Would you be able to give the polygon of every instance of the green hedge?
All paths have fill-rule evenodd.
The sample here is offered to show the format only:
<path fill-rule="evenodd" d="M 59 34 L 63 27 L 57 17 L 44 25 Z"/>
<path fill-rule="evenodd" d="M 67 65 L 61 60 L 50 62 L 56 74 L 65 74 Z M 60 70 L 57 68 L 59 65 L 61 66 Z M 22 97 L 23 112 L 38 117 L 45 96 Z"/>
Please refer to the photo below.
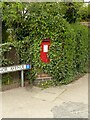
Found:
<path fill-rule="evenodd" d="M 76 57 L 75 58 L 76 72 L 79 72 L 77 73 L 82 72 L 83 72 L 87 71 L 88 59 L 88 28 L 85 26 L 83 26 L 78 23 L 71 26 L 74 28 L 74 29 L 76 36 L 75 35 L 76 43 L 76 49 L 75 47 L 76 51 L 75 55 Z"/>
<path fill-rule="evenodd" d="M 44 4 L 40 5 L 41 4 L 35 4 L 31 5 L 30 10 L 31 11 L 30 14 L 27 19 L 28 19 L 29 23 L 28 25 L 29 31 L 30 32 L 29 36 L 25 37 L 23 41 L 20 41 L 16 43 L 16 47 L 19 55 L 20 57 L 20 64 L 27 63 L 31 64 L 32 65 L 32 69 L 25 73 L 26 75 L 26 79 L 35 80 L 35 76 L 40 73 L 46 73 L 53 77 L 54 81 L 58 83 L 64 83 L 64 84 L 68 83 L 73 80 L 75 76 L 81 73 L 86 71 L 87 55 L 87 48 L 88 44 L 87 39 L 88 41 L 88 33 L 87 28 L 81 25 L 77 24 L 70 25 L 66 20 L 62 18 L 62 15 L 58 13 L 59 7 L 54 6 L 57 9 L 53 9 L 52 5 L 49 2 L 48 4 Z M 40 45 L 43 39 L 45 39 L 46 38 L 50 38 L 51 40 L 51 44 L 48 56 L 50 57 L 50 63 L 43 63 L 40 59 Z"/>
<path fill-rule="evenodd" d="M 74 65 L 73 61 L 75 49 L 74 44 L 75 46 L 75 34 L 73 28 L 63 19 L 61 15 L 56 12 L 59 9 L 56 9 L 55 14 L 51 12 L 51 8 L 50 10 L 49 7 L 46 6 L 45 5 L 39 13 L 36 11 L 32 12 L 32 13 L 29 19 L 30 19 L 30 25 L 29 23 L 30 29 L 30 34 L 29 39 L 33 41 L 33 45 L 29 46 L 33 49 L 30 51 L 34 52 L 32 54 L 32 65 L 33 67 L 32 72 L 34 72 L 34 74 L 43 73 L 47 73 L 51 76 L 52 76 L 54 80 L 58 80 L 59 81 L 69 79 L 73 76 L 74 73 L 73 68 L 74 70 L 73 63 Z M 49 55 L 51 62 L 48 64 L 42 63 L 42 61 L 40 59 L 40 45 L 42 40 L 46 38 L 50 38 L 51 40 L 51 45 Z M 46 11 L 43 9 L 47 8 Z M 31 77 L 30 74 L 29 76 Z M 44 13 L 42 12 L 44 11 Z M 53 10 L 53 7 L 52 8 Z"/>
<path fill-rule="evenodd" d="M 44 6 L 40 12 L 39 13 L 35 11 L 34 12 L 30 12 L 32 13 L 30 17 L 30 25 L 29 23 L 30 29 L 30 35 L 28 39 L 29 39 L 33 42 L 30 47 L 31 47 L 32 59 L 32 67 L 33 65 L 32 72 L 33 73 L 32 75 L 35 75 L 39 73 L 46 73 L 53 77 L 54 80 L 63 83 L 67 83 L 73 80 L 76 75 L 78 74 L 86 71 L 87 55 L 87 50 L 88 42 L 87 44 L 88 37 L 88 33 L 87 28 L 81 25 L 77 24 L 69 25 L 71 24 L 67 23 L 65 19 L 63 19 L 61 15 L 57 12 L 56 14 L 52 13 L 50 13 L 51 9 L 47 8 L 45 12 L 44 8 L 48 6 Z M 50 38 L 51 40 L 51 44 L 48 56 L 50 57 L 51 62 L 47 64 L 43 63 L 40 59 L 40 45 L 42 40 L 46 38 Z M 31 74 L 29 75 L 30 79 L 32 77 Z M 43 12 L 44 10 L 44 14 Z"/>

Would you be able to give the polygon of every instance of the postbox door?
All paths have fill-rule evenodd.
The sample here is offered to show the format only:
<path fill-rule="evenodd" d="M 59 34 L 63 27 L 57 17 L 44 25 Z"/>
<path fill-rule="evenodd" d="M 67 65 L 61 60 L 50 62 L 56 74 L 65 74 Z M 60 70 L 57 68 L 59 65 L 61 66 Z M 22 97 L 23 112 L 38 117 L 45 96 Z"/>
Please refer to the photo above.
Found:
<path fill-rule="evenodd" d="M 47 56 L 50 44 L 50 42 L 42 42 L 41 45 L 40 58 L 43 62 L 48 63 L 46 62 L 50 62 L 49 58 Z"/>

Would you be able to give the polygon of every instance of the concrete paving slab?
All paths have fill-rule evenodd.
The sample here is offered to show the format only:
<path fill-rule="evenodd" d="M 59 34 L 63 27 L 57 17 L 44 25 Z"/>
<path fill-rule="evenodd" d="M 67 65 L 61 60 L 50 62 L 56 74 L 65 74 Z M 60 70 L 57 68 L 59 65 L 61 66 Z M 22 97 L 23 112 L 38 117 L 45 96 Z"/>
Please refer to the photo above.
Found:
<path fill-rule="evenodd" d="M 61 94 L 60 96 L 57 97 L 64 101 L 66 102 L 66 101 L 81 102 L 87 104 L 88 104 L 88 75 L 87 74 L 78 80 L 72 83 L 67 85 L 66 88 L 67 86 L 67 91 L 66 89 L 65 94 Z"/>
<path fill-rule="evenodd" d="M 36 98 L 40 99 L 44 101 L 53 101 L 66 90 L 64 89 L 60 89 L 60 87 L 52 87 L 48 88 L 44 90 L 43 90 L 34 96 Z"/>
<path fill-rule="evenodd" d="M 74 114 L 74 117 L 78 116 L 79 118 L 82 117 L 82 113 L 83 113 L 83 117 L 87 117 L 88 110 L 87 105 L 88 107 L 88 82 L 87 75 L 85 75 L 85 76 L 74 82 L 70 84 L 58 87 L 52 87 L 42 90 L 41 88 L 35 87 L 30 87 L 32 86 L 25 88 L 18 88 L 6 91 L 2 93 L 2 104 L 3 102 L 2 109 L 2 114 L 3 118 L 56 118 L 60 117 L 64 118 L 65 116 L 70 118 L 74 118 L 72 117 Z M 44 93 L 44 97 L 43 95 Z M 67 115 L 68 113 L 68 117 Z M 45 99 L 42 99 L 43 98 Z M 78 113 L 80 114 L 77 114 Z"/>
<path fill-rule="evenodd" d="M 43 118 L 47 117 L 48 118 L 52 118 L 53 116 L 52 112 L 50 111 L 51 107 L 51 106 L 47 101 L 43 101 L 39 99 L 33 98 L 33 96 L 39 92 L 40 92 L 40 88 L 34 87 L 33 88 L 29 89 L 31 88 L 19 88 L 11 90 L 9 90 L 5 92 L 3 92 L 3 107 L 2 111 L 3 115 L 3 118 L 22 118 L 20 117 L 25 118 L 38 118 L 36 117 L 42 118 L 43 116 Z"/>
<path fill-rule="evenodd" d="M 66 102 L 68 103 L 63 103 L 63 104 L 59 106 L 55 106 L 52 110 L 53 114 L 54 114 L 54 118 L 64 118 L 62 117 L 67 118 L 88 118 L 88 113 L 87 104 L 82 103 L 78 102 Z"/>
<path fill-rule="evenodd" d="M 61 104 L 57 104 L 60 106 L 54 106 L 52 110 L 54 117 L 55 118 L 63 118 L 64 115 L 64 118 L 88 118 L 88 76 L 87 74 L 78 80 L 72 83 L 65 86 L 61 86 L 64 87 L 66 89 L 65 93 L 64 93 L 59 96 L 58 97 L 54 103 L 54 104 L 59 101 L 59 99 L 63 101 L 65 101 Z"/>

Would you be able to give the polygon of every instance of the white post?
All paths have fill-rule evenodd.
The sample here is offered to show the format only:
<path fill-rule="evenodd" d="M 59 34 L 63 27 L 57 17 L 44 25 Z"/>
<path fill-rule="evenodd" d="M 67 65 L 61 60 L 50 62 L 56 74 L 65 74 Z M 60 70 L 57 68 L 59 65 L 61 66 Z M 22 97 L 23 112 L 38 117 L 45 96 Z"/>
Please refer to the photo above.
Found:
<path fill-rule="evenodd" d="M 24 87 L 24 71 L 22 69 L 21 74 L 21 87 Z"/>

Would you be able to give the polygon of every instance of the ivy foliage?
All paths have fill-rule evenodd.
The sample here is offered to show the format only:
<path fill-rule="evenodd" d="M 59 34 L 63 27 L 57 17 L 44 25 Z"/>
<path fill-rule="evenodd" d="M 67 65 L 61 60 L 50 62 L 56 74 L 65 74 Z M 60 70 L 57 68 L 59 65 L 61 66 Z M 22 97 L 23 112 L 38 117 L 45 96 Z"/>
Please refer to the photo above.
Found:
<path fill-rule="evenodd" d="M 82 72 L 87 71 L 85 69 L 87 68 L 85 66 L 87 65 L 88 57 L 88 28 L 81 25 L 77 23 L 77 24 L 71 26 L 75 29 L 74 30 L 76 35 L 75 40 L 76 38 L 76 42 L 75 55 L 75 61 L 77 72 Z"/>
<path fill-rule="evenodd" d="M 18 54 L 20 58 L 20 64 L 31 64 L 32 68 L 32 69 L 26 72 L 25 71 L 26 79 L 30 79 L 31 81 L 35 80 L 35 77 L 40 73 L 46 73 L 50 75 L 54 80 L 60 83 L 64 84 L 68 83 L 73 80 L 76 75 L 82 72 L 86 72 L 85 71 L 87 60 L 87 48 L 88 44 L 87 41 L 88 33 L 87 28 L 81 25 L 77 24 L 70 25 L 63 17 L 65 11 L 64 10 L 61 12 L 64 4 L 59 3 L 32 3 L 28 5 L 28 11 L 24 9 L 27 16 L 17 21 L 21 23 L 16 28 L 17 19 L 19 18 L 15 18 L 16 23 L 10 27 L 9 25 L 9 27 L 14 29 L 15 28 L 14 32 L 15 38 L 13 42 L 12 42 L 17 51 Z M 49 59 L 50 57 L 50 62 L 48 63 L 43 63 L 40 59 L 40 45 L 43 39 L 45 39 L 46 38 L 50 38 L 51 42 L 50 48 L 48 54 Z M 63 6 L 60 8 L 60 4 Z M 26 34 L 22 35 L 24 34 L 22 33 L 28 33 Z M 14 16 L 10 16 L 11 18 Z M 5 18 L 4 21 L 6 20 Z"/>
<path fill-rule="evenodd" d="M 15 40 L 19 41 L 24 40 L 24 38 L 30 35 L 30 27 L 29 25 L 31 21 L 30 17 L 34 16 L 33 17 L 33 19 L 35 15 L 38 16 L 39 14 L 39 13 L 43 16 L 45 17 L 47 14 L 48 12 L 48 15 L 52 14 L 53 16 L 58 14 L 62 16 L 64 18 L 69 22 L 72 23 L 76 21 L 78 17 L 82 16 L 77 14 L 81 14 L 81 12 L 78 12 L 82 6 L 83 9 L 83 3 L 68 3 L 70 2 L 64 3 L 59 2 L 61 3 L 54 2 L 50 3 L 29 3 L 15 2 L 11 3 L 13 2 L 2 2 L 2 10 L 3 14 L 2 21 L 3 19 L 2 24 L 3 22 L 2 26 L 3 30 L 2 28 L 2 37 L 3 35 L 2 41 L 3 43 L 9 41 L 11 42 Z"/>
<path fill-rule="evenodd" d="M 24 40 L 24 38 L 30 35 L 30 25 L 29 27 L 30 21 L 31 23 L 30 17 L 33 17 L 34 19 L 35 14 L 37 17 L 42 10 L 42 16 L 44 16 L 44 14 L 48 12 L 48 14 L 59 14 L 63 16 L 63 15 L 65 12 L 65 10 L 64 3 L 58 3 L 60 4 L 56 3 L 29 3 L 31 4 L 25 3 L 16 2 L 12 3 L 4 2 L 2 3 L 3 9 L 2 8 L 3 16 L 3 27 L 2 31 L 3 39 L 2 38 L 3 42 L 4 42 L 16 40 L 19 41 Z"/>

